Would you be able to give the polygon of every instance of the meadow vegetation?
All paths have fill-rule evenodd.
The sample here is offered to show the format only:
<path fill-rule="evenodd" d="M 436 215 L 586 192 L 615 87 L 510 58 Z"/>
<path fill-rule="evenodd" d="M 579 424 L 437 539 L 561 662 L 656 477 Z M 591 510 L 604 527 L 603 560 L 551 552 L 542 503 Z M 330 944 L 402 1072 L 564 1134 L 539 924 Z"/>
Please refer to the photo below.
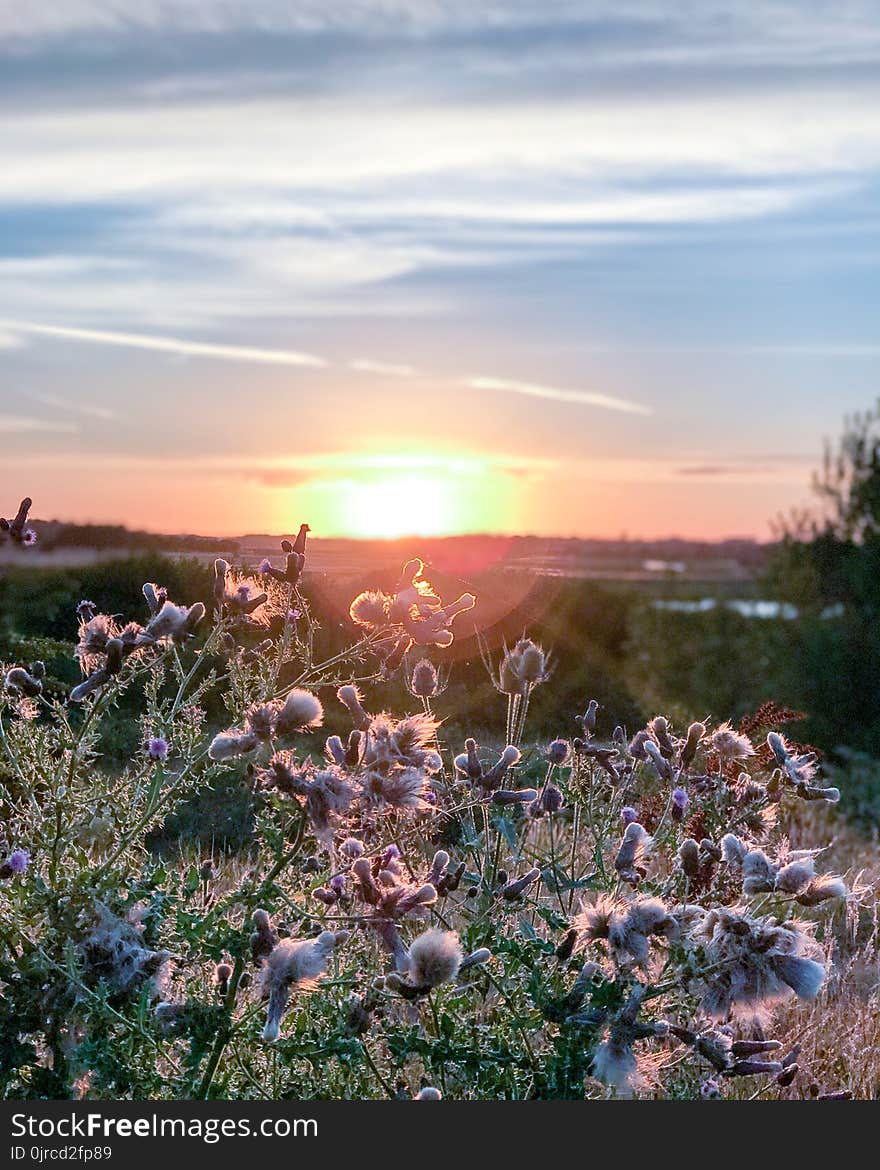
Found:
<path fill-rule="evenodd" d="M 870 730 L 815 707 L 796 710 L 811 685 L 794 665 L 810 642 L 803 626 L 759 623 L 696 630 L 620 591 L 582 585 L 541 586 L 491 630 L 478 627 L 480 583 L 455 597 L 417 560 L 337 602 L 343 585 L 308 578 L 307 526 L 259 567 L 143 558 L 60 575 L 18 570 L 2 580 L 0 929 L 0 1090 L 6 1097 L 598 1099 L 613 1096 L 805 1098 L 878 1095 L 877 853 L 870 837 L 875 785 Z M 0 535 L 28 544 L 26 506 Z M 805 736 L 828 720 L 821 753 Z"/>

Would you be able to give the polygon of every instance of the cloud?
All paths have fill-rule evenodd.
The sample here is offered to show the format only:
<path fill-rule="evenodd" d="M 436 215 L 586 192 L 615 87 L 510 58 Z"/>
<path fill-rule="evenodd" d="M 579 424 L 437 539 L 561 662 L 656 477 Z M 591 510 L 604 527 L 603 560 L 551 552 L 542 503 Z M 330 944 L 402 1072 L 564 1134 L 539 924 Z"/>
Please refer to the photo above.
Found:
<path fill-rule="evenodd" d="M 67 340 L 149 350 L 184 356 L 203 357 L 222 360 L 305 367 L 323 367 L 327 365 L 326 360 L 315 355 L 298 351 L 205 343 L 174 338 L 58 326 L 50 326 L 32 322 L 12 321 L 0 321 L 0 327 L 10 327 L 15 331 Z"/>
<path fill-rule="evenodd" d="M 106 407 L 64 398 L 57 395 L 38 393 L 28 393 L 27 397 L 53 408 L 78 414 L 88 418 L 92 418 L 102 421 L 111 421 L 119 418 L 118 413 Z"/>
<path fill-rule="evenodd" d="M 348 363 L 350 369 L 360 372 L 385 376 L 409 378 L 416 376 L 417 372 L 414 367 L 406 364 L 399 364 L 368 359 L 354 359 Z"/>
<path fill-rule="evenodd" d="M 570 390 L 539 384 L 495 377 L 475 376 L 465 380 L 463 384 L 472 389 L 512 393 L 541 399 L 565 402 L 632 414 L 645 415 L 653 415 L 653 408 L 647 405 L 590 391 Z"/>
<path fill-rule="evenodd" d="M 0 414 L 0 434 L 55 433 L 76 433 L 80 428 L 76 423 L 53 421 L 26 416 Z"/>

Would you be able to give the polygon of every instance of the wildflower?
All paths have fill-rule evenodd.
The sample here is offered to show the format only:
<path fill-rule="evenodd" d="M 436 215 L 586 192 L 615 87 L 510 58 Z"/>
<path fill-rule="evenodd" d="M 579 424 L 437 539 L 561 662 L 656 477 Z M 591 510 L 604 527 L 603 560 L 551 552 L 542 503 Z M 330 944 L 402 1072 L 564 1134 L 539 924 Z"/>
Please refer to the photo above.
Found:
<path fill-rule="evenodd" d="M 723 763 L 744 759 L 754 755 L 756 751 L 747 736 L 735 731 L 729 722 L 724 722 L 717 727 L 708 738 L 708 744 L 711 751 L 718 755 Z"/>
<path fill-rule="evenodd" d="M 251 731 L 244 731 L 240 729 L 218 734 L 214 737 L 209 746 L 208 753 L 210 759 L 216 762 L 223 762 L 253 751 L 258 747 L 259 741 L 256 735 Z"/>
<path fill-rule="evenodd" d="M 638 820 L 638 814 L 636 809 L 631 806 L 624 806 L 621 810 L 620 816 L 625 827 Z"/>
<path fill-rule="evenodd" d="M 31 498 L 25 498 L 21 502 L 15 518 L 10 521 L 0 516 L 0 544 L 8 538 L 14 542 L 26 547 L 34 545 L 37 541 L 37 533 L 27 525 L 28 514 L 32 506 Z"/>
<path fill-rule="evenodd" d="M 455 978 L 463 961 L 463 955 L 457 933 L 432 929 L 417 937 L 410 946 L 408 954 L 409 960 L 406 972 L 407 979 L 417 990 L 426 992 Z"/>
<path fill-rule="evenodd" d="M 584 735 L 589 738 L 595 729 L 599 704 L 597 700 L 591 699 L 588 704 L 587 708 L 583 715 L 577 716 L 577 720 L 581 727 Z"/>
<path fill-rule="evenodd" d="M 338 699 L 348 710 L 358 730 L 367 730 L 371 724 L 371 718 L 362 706 L 363 696 L 356 686 L 349 684 L 340 687 L 337 692 Z"/>
<path fill-rule="evenodd" d="M 560 766 L 564 764 L 568 758 L 570 749 L 568 742 L 560 739 L 555 739 L 549 746 L 546 753 L 546 757 L 549 763 L 555 766 Z"/>
<path fill-rule="evenodd" d="M 281 1021 L 288 1006 L 292 990 L 307 991 L 314 989 L 319 978 L 326 970 L 329 959 L 337 943 L 337 935 L 325 930 L 315 940 L 302 940 L 282 939 L 271 951 L 262 970 L 260 986 L 262 998 L 268 1001 L 267 1019 L 263 1032 L 263 1041 L 272 1042 L 278 1039 Z"/>
<path fill-rule="evenodd" d="M 430 1086 L 425 1086 L 415 1095 L 414 1100 L 429 1100 L 436 1101 L 442 1099 L 442 1093 L 440 1089 Z"/>
<path fill-rule="evenodd" d="M 712 970 L 712 975 L 697 981 L 702 988 L 702 1007 L 711 1018 L 725 1018 L 731 1011 L 754 1010 L 782 999 L 792 991 L 801 999 L 814 999 L 825 979 L 825 966 L 820 960 L 822 952 L 800 924 L 791 921 L 781 924 L 772 918 L 755 918 L 740 910 L 720 908 L 705 912 L 690 932 L 690 939 L 700 947 L 706 963 Z"/>
<path fill-rule="evenodd" d="M 683 788 L 677 787 L 673 789 L 671 796 L 671 815 L 674 822 L 682 822 L 689 803 L 689 797 L 687 791 Z"/>
<path fill-rule="evenodd" d="M 539 880 L 541 876 L 541 869 L 534 867 L 525 874 L 519 878 L 509 881 L 500 891 L 500 896 L 507 901 L 512 901 L 521 897 L 529 886 L 533 884 Z"/>
<path fill-rule="evenodd" d="M 182 642 L 193 635 L 194 628 L 205 616 L 205 606 L 200 602 L 189 607 L 176 605 L 166 600 L 148 623 L 144 632 L 145 637 L 158 641 L 167 640 L 176 643 Z"/>
<path fill-rule="evenodd" d="M 683 768 L 688 768 L 695 758 L 699 745 L 706 733 L 706 726 L 700 722 L 695 722 L 689 725 L 685 741 L 681 748 L 680 757 L 680 763 Z"/>
<path fill-rule="evenodd" d="M 654 841 L 641 824 L 635 821 L 627 824 L 614 864 L 615 868 L 623 879 L 637 885 L 646 872 L 644 866 Z"/>
<path fill-rule="evenodd" d="M 36 662 L 31 667 L 29 671 L 22 667 L 13 667 L 6 673 L 4 683 L 5 688 L 9 693 L 27 698 L 38 698 L 42 693 L 45 674 L 45 665 L 41 662 Z"/>
<path fill-rule="evenodd" d="M 700 1094 L 701 1098 L 715 1100 L 721 1098 L 721 1089 L 716 1079 L 708 1078 L 701 1083 L 700 1088 Z"/>
<path fill-rule="evenodd" d="M 339 847 L 340 854 L 350 860 L 354 860 L 363 855 L 365 851 L 364 844 L 359 840 L 352 838 L 347 838 Z"/>
<path fill-rule="evenodd" d="M 253 962 L 258 965 L 277 945 L 279 940 L 271 925 L 269 915 L 265 909 L 256 909 L 252 915 L 252 922 L 254 926 L 254 931 L 250 937 L 250 951 Z"/>
<path fill-rule="evenodd" d="M 317 697 L 309 691 L 299 688 L 294 688 L 288 693 L 277 715 L 275 726 L 276 734 L 281 735 L 310 730 L 319 727 L 323 721 L 323 706 Z"/>
<path fill-rule="evenodd" d="M 725 863 L 729 865 L 741 867 L 744 861 L 748 851 L 746 847 L 740 839 L 734 834 L 727 834 L 722 838 L 721 843 L 722 852 Z"/>
<path fill-rule="evenodd" d="M 439 681 L 437 671 L 433 664 L 427 659 L 422 659 L 414 666 L 411 681 L 411 689 L 414 695 L 424 698 L 431 698 L 437 695 L 439 688 Z"/>
<path fill-rule="evenodd" d="M 23 849 L 17 849 L 12 852 L 3 863 L 0 863 L 0 879 L 7 879 L 13 876 L 23 875 L 28 869 L 30 862 L 30 855 L 28 851 Z"/>
<path fill-rule="evenodd" d="M 648 759 L 646 748 L 646 744 L 650 740 L 650 736 L 647 730 L 640 730 L 635 734 L 628 747 L 629 754 L 635 759 L 645 761 Z"/>
<path fill-rule="evenodd" d="M 647 739 L 644 745 L 644 749 L 650 761 L 653 765 L 657 775 L 662 780 L 667 780 L 672 778 L 672 769 L 663 754 L 659 746 L 651 739 Z"/>
<path fill-rule="evenodd" d="M 351 603 L 349 611 L 351 619 L 354 623 L 370 630 L 379 630 L 388 624 L 389 614 L 393 600 L 391 596 L 385 593 L 374 591 L 365 591 L 357 596 Z"/>
<path fill-rule="evenodd" d="M 665 759 L 670 760 L 675 756 L 675 748 L 670 735 L 669 721 L 663 716 L 658 715 L 651 720 L 648 725 L 648 731 Z"/>
<path fill-rule="evenodd" d="M 226 997 L 229 987 L 229 981 L 233 973 L 233 968 L 231 964 L 227 962 L 221 962 L 215 967 L 214 976 L 214 980 L 217 987 L 218 994 L 222 997 Z"/>
<path fill-rule="evenodd" d="M 167 742 L 162 736 L 149 738 L 147 742 L 147 750 L 149 758 L 153 761 L 160 762 L 164 762 L 168 755 L 169 751 L 169 746 Z"/>
<path fill-rule="evenodd" d="M 260 563 L 259 571 L 263 575 L 290 586 L 297 586 L 305 567 L 305 556 L 307 535 L 310 530 L 309 524 L 301 524 L 296 540 L 292 543 L 286 539 L 281 542 L 281 548 L 286 556 L 285 569 L 279 570 L 274 568 L 270 560 L 265 559 Z"/>
<path fill-rule="evenodd" d="M 532 816 L 538 818 L 546 814 L 553 814 L 559 812 L 564 804 L 563 794 L 559 788 L 552 784 L 546 784 L 538 795 L 529 811 Z M 495 800 L 500 793 L 495 792 Z"/>
<path fill-rule="evenodd" d="M 528 695 L 535 686 L 546 681 L 549 676 L 547 658 L 542 647 L 528 638 L 519 641 L 513 649 L 506 649 L 499 671 L 496 687 L 502 693 L 515 696 Z"/>

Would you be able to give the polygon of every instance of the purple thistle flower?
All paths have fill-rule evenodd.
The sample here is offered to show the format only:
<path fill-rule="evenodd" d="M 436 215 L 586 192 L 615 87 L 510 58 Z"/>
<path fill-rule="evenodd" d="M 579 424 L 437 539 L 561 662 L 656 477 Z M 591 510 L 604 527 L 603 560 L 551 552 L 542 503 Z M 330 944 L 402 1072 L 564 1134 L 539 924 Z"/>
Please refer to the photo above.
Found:
<path fill-rule="evenodd" d="M 266 574 L 270 572 L 273 566 L 271 562 L 268 558 L 264 558 L 260 563 L 258 571 L 262 574 Z"/>
<path fill-rule="evenodd" d="M 30 861 L 30 855 L 28 851 L 20 849 L 14 851 L 7 860 L 7 864 L 13 874 L 23 874 L 27 871 Z"/>
<path fill-rule="evenodd" d="M 682 820 L 689 803 L 689 796 L 685 789 L 677 787 L 672 791 L 671 798 L 671 812 L 673 820 L 678 822 Z"/>
<path fill-rule="evenodd" d="M 549 744 L 546 755 L 549 762 L 553 765 L 559 766 L 565 763 L 569 754 L 569 746 L 568 742 L 562 739 L 557 739 Z"/>
<path fill-rule="evenodd" d="M 286 620 L 290 625 L 302 617 L 302 610 L 295 608 L 288 611 Z"/>
<path fill-rule="evenodd" d="M 28 528 L 22 533 L 21 542 L 23 546 L 29 547 L 34 545 L 37 543 L 38 537 L 36 531 L 30 528 Z"/>
<path fill-rule="evenodd" d="M 147 749 L 150 760 L 161 762 L 166 759 L 169 751 L 169 746 L 166 740 L 162 736 L 150 738 L 147 743 Z"/>
<path fill-rule="evenodd" d="M 637 821 L 638 819 L 638 814 L 636 809 L 631 806 L 626 806 L 621 809 L 621 818 L 625 826 Z"/>
<path fill-rule="evenodd" d="M 345 888 L 346 880 L 344 874 L 335 874 L 330 880 L 328 884 L 331 889 L 337 893 L 342 893 Z"/>
<path fill-rule="evenodd" d="M 91 620 L 96 615 L 98 607 L 93 601 L 84 599 L 80 601 L 76 609 L 77 615 L 82 621 L 87 622 Z"/>

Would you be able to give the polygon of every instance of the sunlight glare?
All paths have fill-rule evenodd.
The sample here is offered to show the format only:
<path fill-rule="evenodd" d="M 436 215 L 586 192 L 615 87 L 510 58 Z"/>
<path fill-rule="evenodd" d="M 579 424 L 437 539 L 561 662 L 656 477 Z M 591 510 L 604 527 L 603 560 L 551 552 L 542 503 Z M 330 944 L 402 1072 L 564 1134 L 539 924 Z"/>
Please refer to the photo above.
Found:
<path fill-rule="evenodd" d="M 455 484 L 438 476 L 420 474 L 396 476 L 360 482 L 352 488 L 346 503 L 347 526 L 352 536 L 392 538 L 414 535 L 443 535 L 453 531 L 463 518 L 457 514 Z"/>

